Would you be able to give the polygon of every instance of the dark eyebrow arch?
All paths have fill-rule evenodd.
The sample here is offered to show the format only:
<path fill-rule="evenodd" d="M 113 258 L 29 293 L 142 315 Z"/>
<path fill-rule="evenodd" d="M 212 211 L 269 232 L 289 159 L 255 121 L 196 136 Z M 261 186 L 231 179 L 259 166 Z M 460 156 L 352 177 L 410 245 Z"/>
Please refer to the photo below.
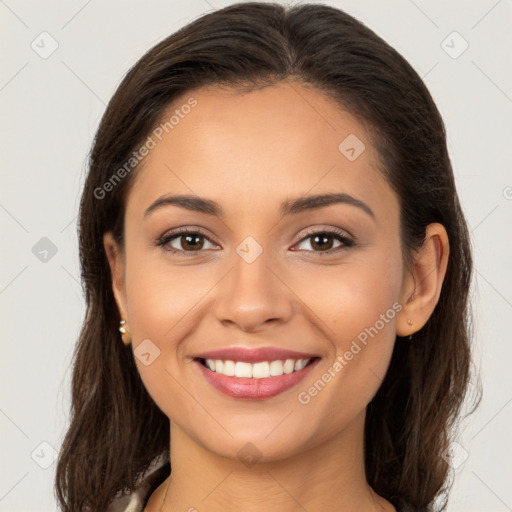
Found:
<path fill-rule="evenodd" d="M 325 194 L 301 197 L 293 200 L 287 200 L 282 203 L 280 207 L 280 212 L 281 216 L 301 213 L 307 211 L 314 210 L 331 205 L 341 203 L 357 207 L 361 209 L 375 220 L 375 215 L 371 208 L 364 202 L 346 193 L 329 193 Z M 155 210 L 167 205 L 175 205 L 188 210 L 214 216 L 220 217 L 224 217 L 224 212 L 221 206 L 213 200 L 201 198 L 193 195 L 167 195 L 159 198 L 154 202 L 145 210 L 144 217 L 145 217 Z"/>
<path fill-rule="evenodd" d="M 325 194 L 307 196 L 295 199 L 291 201 L 286 201 L 282 203 L 280 210 L 282 216 L 293 214 L 301 213 L 305 211 L 318 209 L 329 205 L 342 203 L 357 207 L 361 209 L 375 220 L 375 215 L 372 209 L 364 202 L 346 193 L 327 193 Z"/>
<path fill-rule="evenodd" d="M 160 197 L 156 200 L 145 210 L 144 217 L 148 216 L 153 211 L 167 205 L 175 205 L 188 210 L 215 216 L 220 217 L 224 216 L 223 210 L 219 204 L 212 200 L 200 198 L 201 197 L 190 195 L 168 195 Z"/>

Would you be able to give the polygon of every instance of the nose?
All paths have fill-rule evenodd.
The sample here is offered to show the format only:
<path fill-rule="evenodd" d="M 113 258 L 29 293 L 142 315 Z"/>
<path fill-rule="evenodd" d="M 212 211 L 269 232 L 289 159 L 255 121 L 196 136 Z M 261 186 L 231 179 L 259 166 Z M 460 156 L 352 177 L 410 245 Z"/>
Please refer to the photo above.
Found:
<path fill-rule="evenodd" d="M 260 332 L 271 324 L 281 324 L 287 322 L 293 314 L 293 294 L 279 276 L 280 272 L 272 267 L 276 267 L 264 251 L 255 261 L 249 263 L 235 254 L 233 268 L 219 284 L 218 294 L 215 302 L 214 313 L 218 321 L 228 327 L 236 327 L 245 332 Z"/>

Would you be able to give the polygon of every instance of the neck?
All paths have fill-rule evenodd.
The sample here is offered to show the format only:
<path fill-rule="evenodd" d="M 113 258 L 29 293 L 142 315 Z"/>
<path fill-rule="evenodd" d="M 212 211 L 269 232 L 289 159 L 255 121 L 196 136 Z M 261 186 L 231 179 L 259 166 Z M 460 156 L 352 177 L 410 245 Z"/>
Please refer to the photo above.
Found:
<path fill-rule="evenodd" d="M 171 475 L 152 495 L 145 512 L 166 512 L 189 511 L 227 512 L 243 510 L 247 512 L 295 512 L 299 510 L 318 512 L 328 510 L 350 512 L 378 512 L 395 510 L 387 501 L 373 493 L 366 480 L 364 468 L 363 436 L 364 428 L 364 412 L 342 432 L 335 437 L 315 444 L 313 448 L 279 460 L 244 462 L 221 456 L 198 444 L 176 425 L 171 423 L 170 445 Z"/>

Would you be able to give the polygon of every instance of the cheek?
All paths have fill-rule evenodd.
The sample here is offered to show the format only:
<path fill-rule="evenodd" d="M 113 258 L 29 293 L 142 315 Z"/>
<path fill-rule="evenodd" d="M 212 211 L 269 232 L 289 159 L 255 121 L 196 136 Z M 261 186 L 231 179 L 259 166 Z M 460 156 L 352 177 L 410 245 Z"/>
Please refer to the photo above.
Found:
<path fill-rule="evenodd" d="M 323 397 L 315 402 L 336 408 L 336 404 L 342 404 L 339 414 L 350 416 L 366 406 L 376 392 L 387 370 L 396 338 L 396 317 L 402 307 L 399 301 L 402 277 L 402 260 L 399 252 L 390 250 L 361 259 L 356 263 L 336 266 L 328 273 L 325 267 L 309 272 L 307 282 L 294 289 L 308 306 L 310 322 L 315 324 L 321 336 L 329 342 L 331 354 L 325 368 L 326 372 L 317 387 L 319 392 L 324 384 L 331 389 L 330 393 L 321 393 Z M 343 397 L 339 401 L 333 397 Z M 312 395 L 318 392 L 312 389 Z"/>
<path fill-rule="evenodd" d="M 399 301 L 402 279 L 402 264 L 400 252 L 390 248 L 386 251 L 360 253 L 360 257 L 356 253 L 340 265 L 324 266 L 311 266 L 308 271 L 294 278 L 296 283 L 294 290 L 299 298 L 308 306 L 312 313 L 311 318 L 317 317 L 318 326 L 322 326 L 327 336 L 339 349 L 343 349 L 346 342 L 377 323 L 377 328 L 387 335 L 394 330 L 396 310 L 400 308 Z M 293 277 L 289 273 L 288 280 Z M 381 319 L 385 316 L 383 325 Z"/>
<path fill-rule="evenodd" d="M 172 266 L 163 258 L 151 258 L 146 255 L 139 255 L 135 250 L 131 253 L 132 258 L 127 261 L 126 274 L 126 291 L 133 349 L 138 370 L 145 387 L 155 402 L 170 419 L 179 410 L 181 415 L 186 415 L 187 409 L 193 415 L 190 398 L 179 383 L 184 358 L 188 353 L 182 340 L 189 338 L 198 327 L 204 314 L 204 303 L 219 277 L 207 266 Z M 138 356 L 149 352 L 149 357 Z"/>
<path fill-rule="evenodd" d="M 127 261 L 126 276 L 126 290 L 131 327 L 131 331 L 136 341 L 145 338 L 150 338 L 161 344 L 177 339 L 176 333 L 183 329 L 194 315 L 194 310 L 200 306 L 201 302 L 218 280 L 207 265 L 173 265 L 163 256 L 152 250 L 152 254 L 142 253 L 138 254 L 134 248 L 131 260 Z"/>
<path fill-rule="evenodd" d="M 180 384 L 180 340 L 188 335 L 184 329 L 187 313 L 197 301 L 193 295 L 180 294 L 180 290 L 174 291 L 167 288 L 162 280 L 154 280 L 147 276 L 143 283 L 132 282 L 130 305 L 130 319 L 134 360 L 145 388 L 156 404 L 168 418 L 175 420 L 176 411 L 180 411 L 180 418 L 194 412 L 187 412 L 191 405 L 189 397 Z"/>

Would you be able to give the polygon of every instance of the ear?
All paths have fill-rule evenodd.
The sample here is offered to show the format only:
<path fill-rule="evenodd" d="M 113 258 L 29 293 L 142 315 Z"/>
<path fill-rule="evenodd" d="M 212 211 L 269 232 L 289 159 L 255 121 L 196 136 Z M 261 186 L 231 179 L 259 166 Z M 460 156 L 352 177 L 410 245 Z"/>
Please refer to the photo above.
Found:
<path fill-rule="evenodd" d="M 439 299 L 447 267 L 449 254 L 449 242 L 447 232 L 443 225 L 436 223 L 428 224 L 426 229 L 425 240 L 422 246 L 414 255 L 412 269 L 407 269 L 402 288 L 401 299 L 402 309 L 397 316 L 397 335 L 402 336 L 408 336 L 420 330 L 430 317 Z"/>
<path fill-rule="evenodd" d="M 103 237 L 104 248 L 108 259 L 111 272 L 113 293 L 117 304 L 120 315 L 122 319 L 127 319 L 128 314 L 127 307 L 125 287 L 125 258 L 124 253 L 115 240 L 111 232 L 106 232 Z"/>

